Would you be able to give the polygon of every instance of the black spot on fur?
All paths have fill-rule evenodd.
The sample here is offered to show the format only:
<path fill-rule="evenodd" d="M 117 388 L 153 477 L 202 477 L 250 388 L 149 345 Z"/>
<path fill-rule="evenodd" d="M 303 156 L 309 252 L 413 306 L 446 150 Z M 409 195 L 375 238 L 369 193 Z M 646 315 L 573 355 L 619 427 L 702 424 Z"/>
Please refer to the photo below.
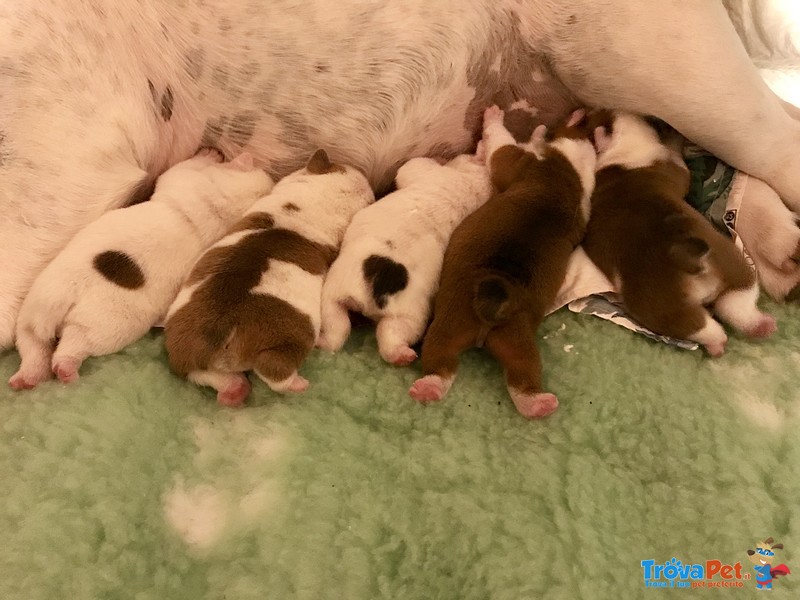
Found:
<path fill-rule="evenodd" d="M 255 131 L 256 116 L 252 113 L 242 113 L 235 116 L 228 128 L 227 133 L 232 142 L 240 146 L 244 146 L 252 137 Z"/>
<path fill-rule="evenodd" d="M 168 122 L 171 118 L 173 113 L 174 101 L 174 95 L 169 85 L 165 91 L 161 98 L 161 115 L 164 120 Z"/>
<path fill-rule="evenodd" d="M 152 98 L 155 100 L 156 96 L 156 92 L 155 87 L 152 81 L 148 78 L 147 81 L 148 87 Z"/>
<path fill-rule="evenodd" d="M 372 255 L 363 262 L 363 276 L 371 284 L 373 297 L 377 306 L 381 309 L 385 307 L 389 296 L 405 289 L 408 284 L 408 272 L 405 266 L 392 260 L 386 256 Z"/>
<path fill-rule="evenodd" d="M 6 135 L 4 131 L 0 131 L 0 166 L 3 166 L 9 157 L 9 152 L 5 149 L 5 145 Z"/>
<path fill-rule="evenodd" d="M 138 289 L 144 286 L 145 282 L 144 274 L 139 266 L 133 259 L 123 252 L 114 250 L 110 250 L 97 255 L 94 259 L 93 264 L 94 268 L 104 277 L 109 281 L 126 289 Z"/>
<path fill-rule="evenodd" d="M 227 121 L 225 117 L 220 117 L 216 119 L 209 119 L 206 124 L 203 132 L 200 144 L 203 147 L 216 147 L 222 135 Z"/>
<path fill-rule="evenodd" d="M 386 240 L 385 244 L 388 249 L 393 250 L 396 248 L 395 243 L 390 240 Z"/>
<path fill-rule="evenodd" d="M 289 212 L 296 212 L 300 210 L 300 208 L 295 204 L 291 202 L 289 202 L 284 204 L 282 208 L 286 211 Z"/>
<path fill-rule="evenodd" d="M 576 15 L 573 14 L 568 17 L 567 22 L 568 25 L 574 25 L 576 24 L 578 20 Z"/>
<path fill-rule="evenodd" d="M 196 48 L 187 52 L 184 58 L 185 60 L 185 69 L 190 78 L 197 81 L 201 76 L 203 72 L 205 60 L 205 51 L 201 48 Z"/>
<path fill-rule="evenodd" d="M 330 71 L 330 67 L 328 65 L 321 63 L 317 63 L 315 66 L 315 71 L 318 73 L 326 73 Z"/>
<path fill-rule="evenodd" d="M 130 206 L 144 202 L 149 200 L 153 193 L 155 188 L 155 179 L 149 176 L 146 176 L 135 186 L 128 199 L 125 205 Z"/>

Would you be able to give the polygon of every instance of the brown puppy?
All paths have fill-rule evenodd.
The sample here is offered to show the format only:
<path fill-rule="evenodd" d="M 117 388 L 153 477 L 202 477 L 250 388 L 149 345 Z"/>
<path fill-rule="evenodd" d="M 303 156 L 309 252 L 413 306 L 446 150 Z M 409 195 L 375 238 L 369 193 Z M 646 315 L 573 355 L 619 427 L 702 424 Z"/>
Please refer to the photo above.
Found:
<path fill-rule="evenodd" d="M 758 287 L 755 275 L 733 243 L 684 201 L 689 185 L 689 174 L 683 162 L 676 136 L 641 117 L 623 112 L 595 111 L 585 121 L 593 134 L 598 153 L 596 185 L 592 198 L 592 214 L 583 245 L 588 255 L 620 291 L 624 304 L 633 318 L 656 333 L 700 342 L 713 357 L 723 354 L 727 337 L 721 325 L 713 319 L 706 307 L 713 305 L 715 315 L 751 337 L 766 337 L 776 330 L 775 320 L 757 309 Z"/>
<path fill-rule="evenodd" d="M 249 392 L 249 384 L 242 372 L 252 370 L 273 390 L 280 392 L 302 392 L 309 382 L 298 374 L 298 369 L 313 348 L 320 330 L 321 290 L 324 276 L 337 253 L 346 228 L 356 212 L 375 200 L 365 175 L 355 169 L 331 163 L 322 149 L 311 158 L 306 167 L 282 179 L 269 195 L 257 201 L 228 235 L 207 251 L 196 264 L 168 313 L 165 328 L 165 341 L 172 370 L 198 384 L 214 387 L 218 392 L 218 403 L 228 406 L 240 406 Z"/>
<path fill-rule="evenodd" d="M 595 152 L 591 143 L 574 125 L 583 115 L 577 113 L 539 148 L 539 156 L 518 146 L 503 125 L 503 113 L 496 107 L 486 110 L 483 139 L 494 185 L 499 192 L 455 229 L 445 255 L 440 287 L 435 300 L 434 319 L 425 337 L 422 352 L 423 377 L 414 383 L 409 392 L 414 399 L 423 402 L 439 400 L 446 394 L 454 379 L 460 353 L 469 347 L 484 345 L 504 367 L 508 390 L 519 412 L 527 418 L 542 417 L 554 412 L 558 405 L 556 396 L 542 391 L 540 358 L 535 339 L 538 327 L 563 281 L 569 257 L 583 236 L 594 182 Z"/>

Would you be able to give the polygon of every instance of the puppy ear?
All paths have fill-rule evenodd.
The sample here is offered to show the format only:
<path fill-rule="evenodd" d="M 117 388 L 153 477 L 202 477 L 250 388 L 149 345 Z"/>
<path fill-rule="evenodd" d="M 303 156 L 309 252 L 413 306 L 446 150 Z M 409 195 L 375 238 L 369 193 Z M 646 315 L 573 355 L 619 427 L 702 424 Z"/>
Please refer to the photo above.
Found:
<path fill-rule="evenodd" d="M 237 170 L 245 171 L 249 171 L 254 169 L 254 160 L 252 155 L 248 152 L 244 152 L 226 164 L 230 167 Z"/>
<path fill-rule="evenodd" d="M 585 118 L 587 113 L 585 109 L 581 108 L 574 111 L 570 116 L 566 124 L 566 127 L 572 127 L 577 125 L 582 122 Z"/>
<path fill-rule="evenodd" d="M 755 551 L 751 549 L 748 549 L 747 552 L 748 555 L 751 556 L 755 554 Z"/>
<path fill-rule="evenodd" d="M 772 549 L 784 549 L 784 545 L 782 543 L 779 543 L 772 545 Z"/>
<path fill-rule="evenodd" d="M 331 171 L 332 165 L 327 153 L 324 149 L 318 149 L 312 156 L 307 163 L 306 168 L 311 174 L 324 174 Z"/>
<path fill-rule="evenodd" d="M 611 136 L 605 126 L 599 126 L 594 129 L 593 135 L 595 148 L 598 153 L 605 152 L 609 147 L 611 143 Z"/>
<path fill-rule="evenodd" d="M 534 130 L 531 137 L 530 143 L 534 145 L 534 146 L 543 144 L 545 142 L 548 131 L 547 126 L 543 124 L 539 124 Z"/>
<path fill-rule="evenodd" d="M 696 237 L 688 237 L 676 242 L 669 248 L 669 255 L 673 262 L 680 268 L 690 274 L 697 274 L 702 272 L 704 259 L 710 251 L 710 247 L 703 239 Z"/>

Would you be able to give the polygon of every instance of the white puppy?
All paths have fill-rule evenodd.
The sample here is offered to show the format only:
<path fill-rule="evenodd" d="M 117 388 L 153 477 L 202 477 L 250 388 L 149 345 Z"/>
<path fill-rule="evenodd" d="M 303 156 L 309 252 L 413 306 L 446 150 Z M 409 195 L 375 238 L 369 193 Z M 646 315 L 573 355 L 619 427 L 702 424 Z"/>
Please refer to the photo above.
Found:
<path fill-rule="evenodd" d="M 113 353 L 136 340 L 163 317 L 195 260 L 212 244 L 259 198 L 271 190 L 273 182 L 265 172 L 254 169 L 251 155 L 243 154 L 231 162 L 219 164 L 222 158 L 216 151 L 203 151 L 196 156 L 175 166 L 159 178 L 152 199 L 148 202 L 110 212 L 81 231 L 37 278 L 21 309 L 16 336 L 22 362 L 19 371 L 8 381 L 13 390 L 30 389 L 50 377 L 51 370 L 64 384 L 78 379 L 78 369 L 85 358 Z"/>
<path fill-rule="evenodd" d="M 429 158 L 414 158 L 399 169 L 396 179 L 398 190 L 358 213 L 346 232 L 341 252 L 331 268 L 323 288 L 322 327 L 318 347 L 333 351 L 341 348 L 350 333 L 348 309 L 357 311 L 378 322 L 377 333 L 380 355 L 388 362 L 399 366 L 411 363 L 417 356 L 411 346 L 421 338 L 429 319 L 432 299 L 437 289 L 445 250 L 453 230 L 491 196 L 492 188 L 489 172 L 480 156 L 462 155 L 443 165 Z"/>

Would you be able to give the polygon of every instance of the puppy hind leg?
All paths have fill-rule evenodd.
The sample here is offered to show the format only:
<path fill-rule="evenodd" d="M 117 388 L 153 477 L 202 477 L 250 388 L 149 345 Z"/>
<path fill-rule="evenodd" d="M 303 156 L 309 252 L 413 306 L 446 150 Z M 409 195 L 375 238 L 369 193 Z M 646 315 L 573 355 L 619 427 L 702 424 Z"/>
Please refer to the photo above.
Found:
<path fill-rule="evenodd" d="M 84 360 L 93 354 L 91 347 L 92 345 L 87 327 L 73 323 L 66 323 L 63 328 L 58 344 L 52 357 L 52 371 L 62 383 L 71 383 L 79 380 L 79 370 Z"/>
<path fill-rule="evenodd" d="M 396 366 L 406 366 L 412 363 L 417 357 L 417 353 L 410 347 L 420 339 L 426 325 L 427 315 L 422 315 L 417 317 L 403 316 L 392 314 L 386 314 L 379 320 L 376 333 L 380 355 L 385 361 Z"/>
<path fill-rule="evenodd" d="M 703 324 L 698 329 L 686 336 L 689 340 L 697 342 L 704 346 L 709 355 L 713 357 L 718 357 L 723 356 L 728 339 L 723 327 L 716 321 L 712 317 L 705 309 L 699 307 L 696 314 L 691 315 L 692 320 L 698 320 Z"/>
<path fill-rule="evenodd" d="M 321 324 L 320 333 L 316 344 L 318 348 L 331 352 L 339 351 L 343 346 L 351 333 L 351 323 L 347 308 L 339 301 L 335 299 L 324 299 L 321 308 Z"/>
<path fill-rule="evenodd" d="M 503 366 L 508 392 L 519 413 L 526 418 L 541 418 L 551 414 L 558 408 L 558 399 L 554 394 L 543 391 L 541 377 L 542 372 L 541 357 L 535 340 L 536 328 L 532 327 L 527 317 L 520 317 L 489 333 L 486 340 L 486 348 Z"/>
<path fill-rule="evenodd" d="M 250 385 L 245 375 L 241 373 L 233 373 L 211 370 L 206 371 L 194 371 L 187 376 L 187 379 L 197 385 L 212 387 L 217 391 L 217 401 L 221 406 L 232 407 L 238 407 L 242 406 L 250 392 Z"/>
<path fill-rule="evenodd" d="M 477 334 L 473 329 L 468 330 L 460 329 L 445 316 L 434 320 L 425 336 L 422 349 L 422 364 L 424 376 L 414 382 L 409 391 L 409 395 L 415 400 L 422 403 L 427 403 L 441 400 L 448 392 L 454 381 L 458 365 L 458 357 L 462 352 L 475 344 Z"/>
<path fill-rule="evenodd" d="M 309 386 L 309 381 L 298 374 L 298 369 L 308 353 L 308 349 L 298 344 L 288 343 L 260 352 L 253 363 L 253 372 L 274 391 L 280 393 L 299 393 L 305 391 Z"/>
<path fill-rule="evenodd" d="M 19 369 L 9 380 L 9 386 L 15 390 L 31 389 L 50 378 L 51 374 L 51 359 L 54 344 L 54 340 L 42 340 L 27 327 L 23 327 L 17 333 L 16 344 L 21 357 L 21 363 Z"/>
<path fill-rule="evenodd" d="M 714 313 L 722 320 L 751 338 L 762 339 L 770 336 L 778 329 L 774 317 L 759 310 L 757 304 L 759 293 L 758 283 L 754 283 L 751 287 L 728 290 L 719 296 L 714 305 Z"/>

